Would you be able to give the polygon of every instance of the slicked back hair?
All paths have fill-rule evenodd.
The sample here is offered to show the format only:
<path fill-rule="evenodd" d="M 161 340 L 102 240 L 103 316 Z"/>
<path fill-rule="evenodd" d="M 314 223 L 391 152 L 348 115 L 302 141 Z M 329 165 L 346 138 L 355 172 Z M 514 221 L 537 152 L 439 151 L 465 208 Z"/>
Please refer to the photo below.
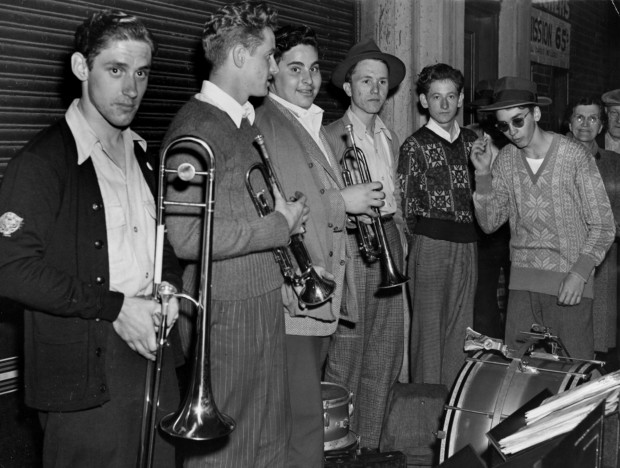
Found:
<path fill-rule="evenodd" d="M 157 52 L 157 44 L 152 34 L 141 21 L 136 17 L 117 10 L 103 10 L 94 13 L 81 24 L 76 30 L 74 38 L 75 42 L 75 50 L 80 53 L 86 58 L 89 69 L 92 69 L 95 58 L 112 41 L 133 40 L 147 43 L 151 47 L 152 56 Z"/>
<path fill-rule="evenodd" d="M 314 47 L 318 54 L 320 53 L 317 39 L 315 31 L 310 27 L 303 25 L 287 25 L 278 29 L 275 33 L 276 50 L 273 57 L 278 64 L 283 54 L 298 45 L 308 45 Z"/>
<path fill-rule="evenodd" d="M 223 65 L 230 49 L 237 44 L 241 44 L 252 52 L 261 44 L 264 39 L 263 32 L 265 28 L 275 29 L 277 25 L 277 12 L 262 2 L 242 2 L 223 6 L 208 19 L 203 29 L 202 44 L 206 59 L 214 70 Z"/>
<path fill-rule="evenodd" d="M 419 95 L 422 94 L 426 95 L 429 92 L 431 84 L 435 81 L 451 80 L 457 88 L 458 92 L 461 93 L 464 87 L 464 77 L 461 71 L 454 68 L 449 65 L 442 63 L 438 63 L 426 67 L 419 73 L 416 85 L 417 91 Z"/>

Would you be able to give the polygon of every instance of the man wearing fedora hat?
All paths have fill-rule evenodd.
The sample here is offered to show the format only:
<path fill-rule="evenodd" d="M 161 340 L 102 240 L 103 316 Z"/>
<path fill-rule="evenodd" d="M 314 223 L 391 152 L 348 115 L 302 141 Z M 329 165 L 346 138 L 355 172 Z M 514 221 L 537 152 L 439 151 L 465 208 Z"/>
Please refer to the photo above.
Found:
<path fill-rule="evenodd" d="M 463 340 L 466 328 L 473 325 L 473 310 L 477 273 L 477 236 L 472 199 L 473 168 L 469 165 L 469 153 L 473 143 L 478 137 L 474 131 L 458 126 L 457 117 L 463 103 L 464 78 L 463 73 L 447 64 L 439 63 L 425 67 L 420 73 L 416 84 L 421 106 L 429 112 L 428 123 L 409 136 L 401 146 L 398 171 L 403 192 L 403 213 L 411 236 L 408 263 L 411 282 L 412 313 L 410 369 L 413 383 L 445 384 L 450 389 L 464 362 Z"/>
<path fill-rule="evenodd" d="M 361 437 L 361 446 L 377 449 L 385 409 L 390 388 L 397 379 L 401 369 L 404 341 L 403 290 L 401 286 L 379 290 L 381 279 L 380 262 L 367 263 L 358 248 L 353 248 L 351 253 L 354 265 L 359 321 L 355 324 L 342 319 L 331 341 L 325 373 L 325 380 L 347 387 L 355 396 L 354 412 L 351 419 L 351 429 Z M 345 125 L 352 124 L 356 146 L 365 154 L 372 180 L 382 184 L 385 195 L 384 204 L 379 211 L 393 257 L 400 269 L 403 256 L 397 221 L 402 219 L 399 212 L 399 202 L 395 197 L 395 174 L 398 143 L 395 133 L 387 127 L 378 115 L 390 91 L 402 81 L 406 73 L 404 63 L 396 57 L 382 52 L 373 40 L 369 39 L 354 45 L 343 61 L 336 66 L 331 81 L 351 98 L 350 106 L 343 117 L 326 127 L 328 139 L 337 156 L 342 156 L 349 143 Z M 349 238 L 352 245 L 357 245 L 354 231 L 350 230 Z"/>
<path fill-rule="evenodd" d="M 506 76 L 496 82 L 492 103 L 482 109 L 495 112 L 498 128 L 512 143 L 502 148 L 491 170 L 491 153 L 486 141 L 475 141 L 470 157 L 476 169 L 476 190 L 474 197 L 477 219 L 484 232 L 492 232 L 508 219 L 511 227 L 511 254 L 510 293 L 507 312 L 506 343 L 514 350 L 519 348 L 519 332 L 529 332 L 533 322 L 551 328 L 551 332 L 560 337 L 568 353 L 575 358 L 590 359 L 594 358 L 592 308 L 594 267 L 601 263 L 614 238 L 615 228 L 610 203 L 594 159 L 578 141 L 541 129 L 538 125 L 541 115 L 540 106 L 548 105 L 551 101 L 537 95 L 536 84 L 527 79 Z"/>
<path fill-rule="evenodd" d="M 620 88 L 604 93 L 601 98 L 605 106 L 605 111 L 607 116 L 608 126 L 607 131 L 604 135 L 604 142 L 598 142 L 600 147 L 604 147 L 604 149 L 620 153 Z"/>

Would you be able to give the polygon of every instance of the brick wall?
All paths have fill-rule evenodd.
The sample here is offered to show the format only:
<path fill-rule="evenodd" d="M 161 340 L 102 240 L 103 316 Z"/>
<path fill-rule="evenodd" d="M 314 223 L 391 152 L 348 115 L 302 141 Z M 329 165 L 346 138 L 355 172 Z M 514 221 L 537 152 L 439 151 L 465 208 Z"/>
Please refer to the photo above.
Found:
<path fill-rule="evenodd" d="M 614 22 L 616 28 L 620 28 L 620 19 L 613 11 L 610 1 L 590 0 L 588 1 L 574 1 L 570 3 L 571 42 L 569 86 L 569 99 L 573 100 L 593 95 L 600 95 L 610 88 L 605 67 L 607 63 L 609 35 L 612 31 Z"/>
<path fill-rule="evenodd" d="M 540 123 L 543 129 L 564 133 L 567 129 L 563 121 L 564 113 L 569 103 L 587 96 L 599 96 L 609 89 L 620 88 L 620 17 L 608 0 L 570 0 L 570 11 L 571 36 L 570 45 L 570 70 L 538 64 L 533 62 L 531 66 L 531 77 L 537 83 L 539 94 L 553 98 L 553 105 L 542 109 L 543 113 Z"/>

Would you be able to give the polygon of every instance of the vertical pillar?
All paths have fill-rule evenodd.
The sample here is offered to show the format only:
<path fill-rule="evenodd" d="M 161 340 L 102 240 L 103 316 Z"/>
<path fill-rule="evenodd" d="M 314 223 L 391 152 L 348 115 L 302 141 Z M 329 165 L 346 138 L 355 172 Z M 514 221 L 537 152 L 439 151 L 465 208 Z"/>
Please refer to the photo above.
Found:
<path fill-rule="evenodd" d="M 407 0 L 367 0 L 359 2 L 360 22 L 359 39 L 373 38 L 382 51 L 396 56 L 403 61 L 406 67 L 406 74 L 405 78 L 396 91 L 391 94 L 384 106 L 381 113 L 381 117 L 389 127 L 393 128 L 401 142 L 413 132 L 413 119 L 412 110 L 417 100 L 413 86 L 415 79 L 413 72 L 411 47 L 413 28 L 411 24 L 412 12 L 411 2 Z"/>
<path fill-rule="evenodd" d="M 462 70 L 464 62 L 464 17 L 465 5 L 463 0 L 367 0 L 358 2 L 360 17 L 360 40 L 372 36 L 383 51 L 396 55 L 406 64 L 407 75 L 397 91 L 384 106 L 381 117 L 393 127 L 401 141 L 426 122 L 425 117 L 419 111 L 415 82 L 419 73 L 424 66 L 435 63 L 444 62 Z"/>
<path fill-rule="evenodd" d="M 530 64 L 530 34 L 531 12 L 531 0 L 513 0 L 501 2 L 501 7 L 499 17 L 499 27 L 498 35 L 499 39 L 498 50 L 498 77 L 509 76 L 516 76 L 531 79 Z"/>

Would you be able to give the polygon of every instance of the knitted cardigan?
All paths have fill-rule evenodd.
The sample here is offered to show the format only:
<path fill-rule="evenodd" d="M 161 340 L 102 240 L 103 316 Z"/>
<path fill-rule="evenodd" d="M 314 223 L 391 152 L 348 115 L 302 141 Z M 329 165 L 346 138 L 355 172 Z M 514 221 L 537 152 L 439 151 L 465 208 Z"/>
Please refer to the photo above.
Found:
<path fill-rule="evenodd" d="M 500 152 L 493 166 L 492 175 L 476 176 L 476 191 L 474 198 L 477 219 L 484 232 L 492 232 L 508 220 L 511 228 L 511 262 L 510 289 L 522 290 L 557 295 L 560 284 L 568 272 L 574 272 L 587 281 L 583 297 L 593 297 L 592 281 L 588 281 L 595 266 L 600 264 L 613 240 L 615 232 L 614 221 L 608 197 L 595 161 L 581 144 L 563 136 L 554 134 L 552 143 L 539 170 L 534 175 L 522 151 L 513 145 L 507 145 Z"/>

